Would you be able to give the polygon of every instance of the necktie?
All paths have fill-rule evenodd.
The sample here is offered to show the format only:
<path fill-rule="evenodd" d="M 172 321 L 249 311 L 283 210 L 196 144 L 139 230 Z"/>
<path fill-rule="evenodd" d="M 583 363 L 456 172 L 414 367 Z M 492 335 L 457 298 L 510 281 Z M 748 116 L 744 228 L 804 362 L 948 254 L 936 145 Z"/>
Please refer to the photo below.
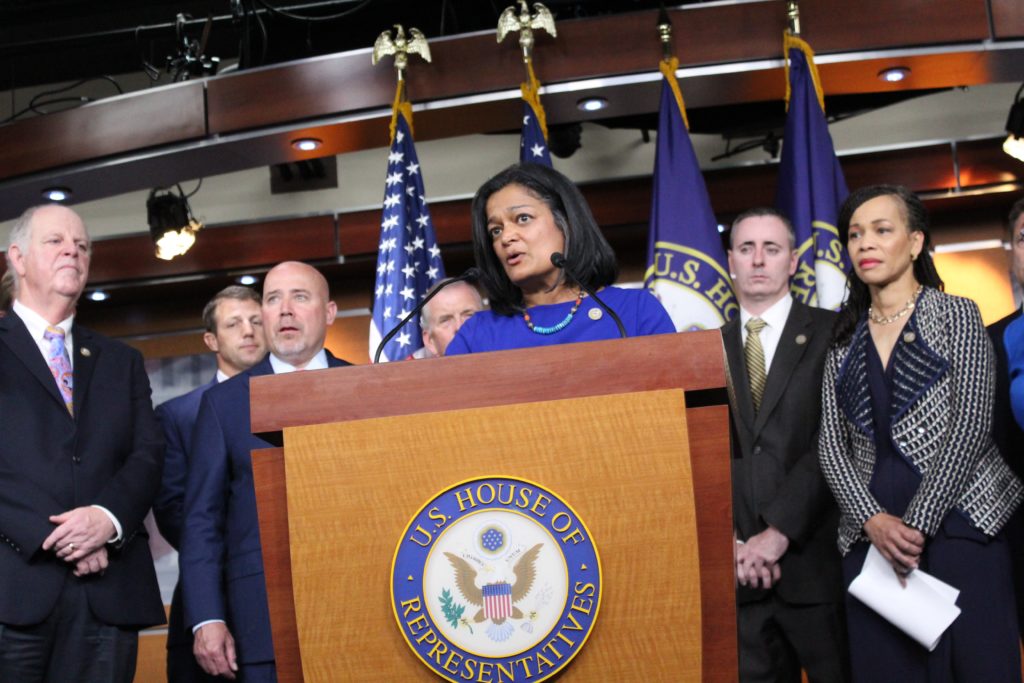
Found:
<path fill-rule="evenodd" d="M 65 331 L 58 327 L 48 326 L 44 334 L 44 338 L 50 345 L 47 357 L 47 363 L 53 375 L 69 413 L 73 414 L 73 373 L 68 353 L 65 344 Z"/>
<path fill-rule="evenodd" d="M 759 335 L 760 331 L 766 326 L 766 322 L 759 318 L 752 318 L 746 323 L 745 328 L 748 333 L 744 351 L 744 355 L 749 378 L 751 396 L 755 412 L 756 413 L 759 409 L 766 382 L 766 372 L 764 352 Z"/>

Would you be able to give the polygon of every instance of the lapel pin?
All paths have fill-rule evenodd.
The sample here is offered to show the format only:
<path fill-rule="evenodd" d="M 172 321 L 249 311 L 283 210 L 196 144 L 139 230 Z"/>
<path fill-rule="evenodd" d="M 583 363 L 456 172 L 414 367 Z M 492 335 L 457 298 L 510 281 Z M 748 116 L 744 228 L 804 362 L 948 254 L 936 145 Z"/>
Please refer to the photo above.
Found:
<path fill-rule="evenodd" d="M 599 308 L 591 308 L 588 313 L 589 318 L 595 321 L 600 320 L 603 316 L 603 311 Z"/>
<path fill-rule="evenodd" d="M 82 347 L 80 350 L 80 354 L 85 357 L 89 357 L 91 356 L 91 352 L 88 348 Z"/>
<path fill-rule="evenodd" d="M 909 344 L 914 342 L 916 338 L 916 334 L 911 331 L 904 333 L 903 338 L 904 342 Z"/>
<path fill-rule="evenodd" d="M 807 341 L 807 339 L 806 335 L 802 334 L 798 334 L 795 339 L 796 344 L 800 345 L 804 345 Z"/>

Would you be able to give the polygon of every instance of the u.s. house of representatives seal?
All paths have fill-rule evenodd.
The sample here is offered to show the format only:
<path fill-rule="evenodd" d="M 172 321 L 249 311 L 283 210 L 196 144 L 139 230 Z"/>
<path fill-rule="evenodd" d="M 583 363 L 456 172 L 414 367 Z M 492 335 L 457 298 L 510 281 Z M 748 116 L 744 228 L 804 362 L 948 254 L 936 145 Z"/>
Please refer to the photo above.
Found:
<path fill-rule="evenodd" d="M 427 501 L 411 520 L 398 543 L 392 569 L 392 602 L 398 626 L 413 652 L 438 675 L 453 682 L 508 683 L 544 681 L 565 668 L 581 650 L 593 628 L 601 602 L 601 571 L 598 553 L 588 529 L 569 504 L 539 484 L 511 477 L 485 477 L 456 484 Z"/>

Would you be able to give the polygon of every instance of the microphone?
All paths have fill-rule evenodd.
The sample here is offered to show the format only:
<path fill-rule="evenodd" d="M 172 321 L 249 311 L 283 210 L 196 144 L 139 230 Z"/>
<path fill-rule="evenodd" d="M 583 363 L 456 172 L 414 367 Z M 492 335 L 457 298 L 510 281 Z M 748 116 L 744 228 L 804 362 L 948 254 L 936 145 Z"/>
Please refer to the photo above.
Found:
<path fill-rule="evenodd" d="M 380 357 L 386 345 L 413 317 L 419 313 L 428 302 L 442 290 L 453 283 L 465 281 L 475 281 L 479 279 L 481 275 L 481 271 L 475 267 L 470 267 L 460 276 L 447 279 L 437 286 L 416 305 L 413 310 L 409 313 L 394 327 L 385 335 L 375 351 L 373 362 L 374 364 L 378 363 Z"/>
<path fill-rule="evenodd" d="M 603 309 L 607 312 L 616 324 L 621 338 L 625 338 L 628 336 L 621 320 L 617 314 L 598 297 L 596 293 L 587 286 L 582 281 L 577 275 L 569 266 L 566 257 L 560 252 L 555 252 L 550 256 L 552 264 L 558 268 L 562 269 Z"/>

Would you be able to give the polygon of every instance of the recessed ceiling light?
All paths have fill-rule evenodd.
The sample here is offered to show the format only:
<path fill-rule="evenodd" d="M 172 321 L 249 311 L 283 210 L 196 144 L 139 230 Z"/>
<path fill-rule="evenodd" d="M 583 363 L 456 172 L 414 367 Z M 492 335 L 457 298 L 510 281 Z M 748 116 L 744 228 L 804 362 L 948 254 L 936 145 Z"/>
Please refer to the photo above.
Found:
<path fill-rule="evenodd" d="M 911 71 L 909 68 L 900 66 L 885 69 L 879 72 L 878 75 L 879 79 L 891 83 L 900 82 L 904 80 L 910 75 Z"/>
<path fill-rule="evenodd" d="M 105 291 L 101 290 L 96 290 L 89 293 L 88 297 L 90 300 L 99 302 L 109 299 L 109 295 Z"/>
<path fill-rule="evenodd" d="M 239 276 L 236 280 L 239 284 L 247 286 L 251 286 L 257 282 L 257 278 L 253 275 L 245 275 Z"/>
<path fill-rule="evenodd" d="M 592 112 L 601 110 L 607 108 L 609 104 L 608 100 L 602 97 L 590 97 L 582 99 L 577 102 L 578 109 L 588 112 Z"/>
<path fill-rule="evenodd" d="M 291 141 L 291 145 L 296 149 L 300 151 L 312 151 L 317 149 L 323 145 L 322 140 L 315 138 L 299 138 Z"/>
<path fill-rule="evenodd" d="M 62 202 L 71 198 L 72 194 L 71 190 L 66 187 L 52 187 L 43 190 L 42 194 L 45 200 L 56 202 Z"/>

